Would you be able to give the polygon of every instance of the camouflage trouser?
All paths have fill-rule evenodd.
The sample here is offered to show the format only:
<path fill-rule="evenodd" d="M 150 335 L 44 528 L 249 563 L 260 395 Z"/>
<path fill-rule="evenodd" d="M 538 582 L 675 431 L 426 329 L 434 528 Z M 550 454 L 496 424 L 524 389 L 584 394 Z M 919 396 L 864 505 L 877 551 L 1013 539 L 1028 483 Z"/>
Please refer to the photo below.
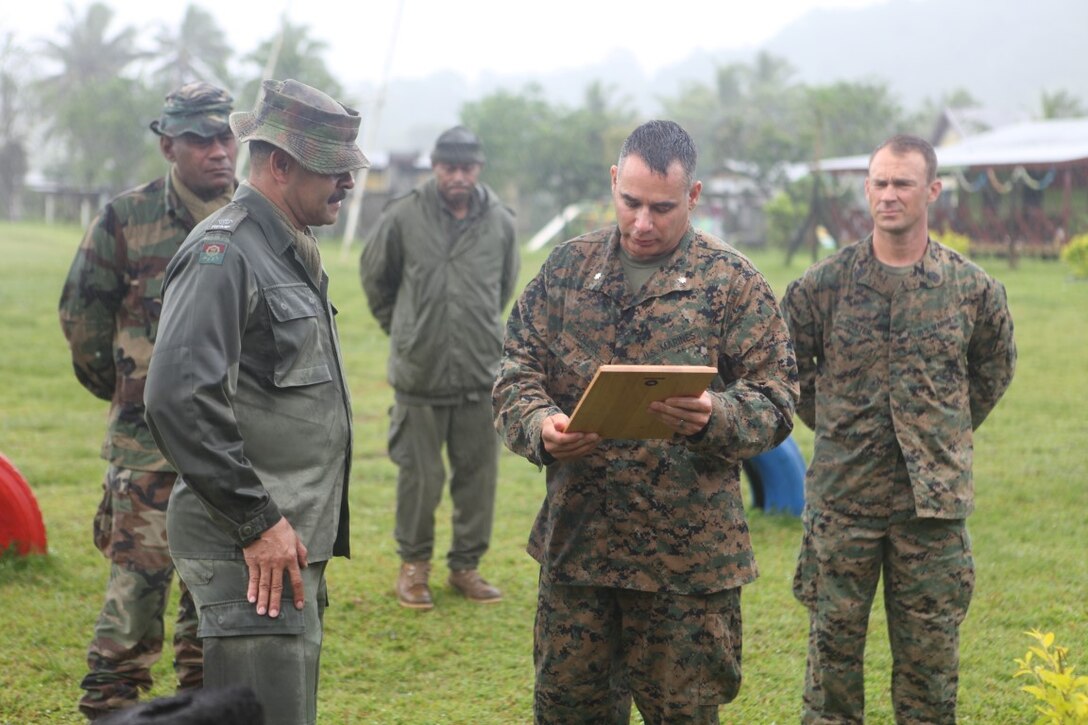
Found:
<path fill-rule="evenodd" d="M 104 494 L 94 521 L 94 543 L 112 563 L 104 604 L 96 622 L 87 657 L 89 672 L 80 684 L 85 693 L 79 703 L 80 710 L 90 718 L 138 701 L 139 690 L 147 691 L 152 685 L 151 668 L 161 654 L 164 636 L 164 616 L 174 569 L 166 539 L 166 506 L 176 477 L 174 473 L 134 471 L 110 465 L 103 484 Z M 183 583 L 179 582 L 181 595 L 173 639 L 175 671 L 179 690 L 200 687 L 203 680 L 201 643 L 197 636 L 197 615 L 192 599 Z"/>
<path fill-rule="evenodd" d="M 450 569 L 475 569 L 489 546 L 496 498 L 499 440 L 494 430 L 490 396 L 483 395 L 456 405 L 435 406 L 395 404 L 390 412 L 389 455 L 398 468 L 396 515 L 394 535 L 398 545 L 398 553 L 403 561 L 431 560 L 435 543 L 435 512 L 441 500 L 446 478 L 441 449 L 445 445 L 451 468 L 449 485 L 452 504 L 452 542 L 446 558 Z"/>
<path fill-rule="evenodd" d="M 534 636 L 535 689 L 534 694 L 535 723 L 578 724 L 628 723 L 632 697 L 646 723 L 718 723 L 718 705 L 732 701 L 739 691 L 741 679 L 741 619 L 739 587 L 700 597 L 696 596 L 555 584 L 541 573 Z"/>
<path fill-rule="evenodd" d="M 794 594 L 810 611 L 810 635 L 802 723 L 862 723 L 864 719 L 863 657 L 869 617 L 881 572 L 884 578 L 884 599 L 893 663 L 891 689 L 897 723 L 954 724 L 958 678 L 958 631 L 969 607 L 974 585 L 974 566 L 965 521 L 917 518 L 891 524 L 885 519 L 866 519 L 828 512 L 806 510 L 803 542 L 794 583 Z"/>

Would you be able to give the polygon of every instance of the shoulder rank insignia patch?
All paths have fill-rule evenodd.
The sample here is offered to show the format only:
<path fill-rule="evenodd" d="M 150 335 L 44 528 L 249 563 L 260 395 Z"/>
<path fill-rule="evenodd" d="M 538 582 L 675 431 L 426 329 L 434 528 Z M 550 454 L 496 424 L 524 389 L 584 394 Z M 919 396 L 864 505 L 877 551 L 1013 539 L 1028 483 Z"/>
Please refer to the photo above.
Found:
<path fill-rule="evenodd" d="M 198 259 L 198 264 L 211 264 L 222 265 L 227 247 L 227 243 L 223 241 L 204 241 Z"/>

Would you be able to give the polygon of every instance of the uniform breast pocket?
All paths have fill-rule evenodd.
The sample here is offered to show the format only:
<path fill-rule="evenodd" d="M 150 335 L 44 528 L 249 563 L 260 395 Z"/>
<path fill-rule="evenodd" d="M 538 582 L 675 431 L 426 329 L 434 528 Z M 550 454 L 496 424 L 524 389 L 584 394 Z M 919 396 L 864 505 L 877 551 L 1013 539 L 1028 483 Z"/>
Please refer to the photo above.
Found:
<path fill-rule="evenodd" d="M 870 375 L 873 371 L 886 370 L 889 352 L 889 343 L 886 320 L 845 315 L 839 315 L 834 320 L 824 344 L 824 368 L 832 373 L 835 384 L 845 389 L 866 389 L 871 386 Z"/>
<path fill-rule="evenodd" d="M 950 391 L 959 389 L 966 378 L 966 346 L 968 335 L 964 332 L 960 319 L 954 315 L 943 319 L 915 327 L 910 332 L 910 339 L 918 356 L 919 366 L 927 377 L 938 389 Z"/>
<path fill-rule="evenodd" d="M 163 281 L 161 276 L 149 276 L 131 278 L 121 314 L 123 318 L 119 323 L 124 327 L 139 331 L 141 335 L 152 336 L 156 329 L 161 314 Z"/>
<path fill-rule="evenodd" d="M 321 303 L 316 294 L 306 285 L 289 285 L 264 289 L 264 293 L 269 312 L 276 357 L 273 370 L 273 383 L 279 387 L 288 387 L 309 385 L 332 381 L 332 376 L 322 338 L 322 312 Z"/>
<path fill-rule="evenodd" d="M 162 275 L 159 275 L 142 279 L 139 286 L 145 312 L 149 320 L 157 322 L 161 314 L 163 281 Z"/>
<path fill-rule="evenodd" d="M 910 330 L 910 337 L 919 352 L 927 357 L 950 358 L 963 358 L 966 338 L 963 332 L 959 318 L 955 316 L 950 316 L 943 319 L 916 326 Z"/>

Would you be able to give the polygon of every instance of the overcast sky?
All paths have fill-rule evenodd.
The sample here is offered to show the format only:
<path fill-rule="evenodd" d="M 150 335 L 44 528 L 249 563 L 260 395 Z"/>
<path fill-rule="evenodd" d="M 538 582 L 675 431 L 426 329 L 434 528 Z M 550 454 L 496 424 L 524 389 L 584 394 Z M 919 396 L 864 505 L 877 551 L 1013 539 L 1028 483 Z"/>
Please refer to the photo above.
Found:
<path fill-rule="evenodd" d="M 264 2 L 225 0 L 217 4 L 201 0 L 193 3 L 211 12 L 241 56 L 274 33 L 280 15 L 310 28 L 311 37 L 329 44 L 325 58 L 333 74 L 348 88 L 364 81 L 380 83 L 388 62 L 392 78 L 421 77 L 440 70 L 454 70 L 474 81 L 481 72 L 540 73 L 601 61 L 613 48 L 629 49 L 648 73 L 687 57 L 695 48 L 710 51 L 756 47 L 787 23 L 816 8 L 855 7 L 884 3 L 888 0 L 691 0 L 673 3 L 668 0 L 553 0 L 533 3 L 522 0 L 269 0 Z M 52 37 L 68 22 L 70 4 L 83 17 L 90 0 L 4 0 L 0 5 L 0 36 L 12 31 L 24 47 L 41 38 Z M 115 12 L 113 32 L 128 24 L 147 31 L 149 39 L 162 22 L 177 26 L 188 4 L 182 0 L 105 0 Z M 400 6 L 399 32 L 393 40 Z"/>

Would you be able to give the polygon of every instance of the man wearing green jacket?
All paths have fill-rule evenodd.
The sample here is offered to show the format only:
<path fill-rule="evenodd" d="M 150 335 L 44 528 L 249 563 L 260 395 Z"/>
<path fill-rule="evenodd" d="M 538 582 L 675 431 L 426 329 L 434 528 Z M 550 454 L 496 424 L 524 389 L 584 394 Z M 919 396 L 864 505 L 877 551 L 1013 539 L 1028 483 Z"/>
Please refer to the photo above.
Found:
<path fill-rule="evenodd" d="M 145 388 L 146 420 L 162 452 L 180 474 L 167 506 L 167 528 L 171 555 L 198 608 L 207 688 L 250 686 L 264 709 L 266 725 L 311 725 L 317 721 L 318 672 L 323 636 L 323 614 L 328 601 L 325 572 L 329 559 L 350 554 L 348 491 L 352 453 L 351 405 L 329 286 L 313 227 L 335 224 L 343 201 L 354 186 L 354 172 L 370 164 L 356 144 L 360 114 L 309 85 L 291 80 L 265 80 L 254 111 L 232 113 L 229 121 L 239 141 L 250 143 L 249 174 L 228 205 L 196 227 L 165 269 L 162 316 Z"/>
<path fill-rule="evenodd" d="M 513 214 L 488 186 L 477 181 L 485 159 L 478 137 L 459 125 L 439 135 L 432 156 L 433 176 L 409 193 L 389 203 L 360 259 L 362 284 L 372 313 L 391 340 L 387 377 L 395 392 L 388 443 L 390 456 L 399 468 L 395 535 L 402 564 L 395 588 L 400 605 L 414 609 L 432 609 L 433 600 L 428 581 L 434 545 L 434 516 L 447 478 L 441 451 L 445 444 L 451 470 L 450 493 L 453 503 L 453 539 L 447 556 L 450 587 L 474 602 L 499 602 L 502 593 L 479 576 L 478 562 L 489 546 L 496 492 L 498 441 L 492 427 L 490 394 L 502 348 L 503 309 L 513 294 L 519 267 Z"/>

